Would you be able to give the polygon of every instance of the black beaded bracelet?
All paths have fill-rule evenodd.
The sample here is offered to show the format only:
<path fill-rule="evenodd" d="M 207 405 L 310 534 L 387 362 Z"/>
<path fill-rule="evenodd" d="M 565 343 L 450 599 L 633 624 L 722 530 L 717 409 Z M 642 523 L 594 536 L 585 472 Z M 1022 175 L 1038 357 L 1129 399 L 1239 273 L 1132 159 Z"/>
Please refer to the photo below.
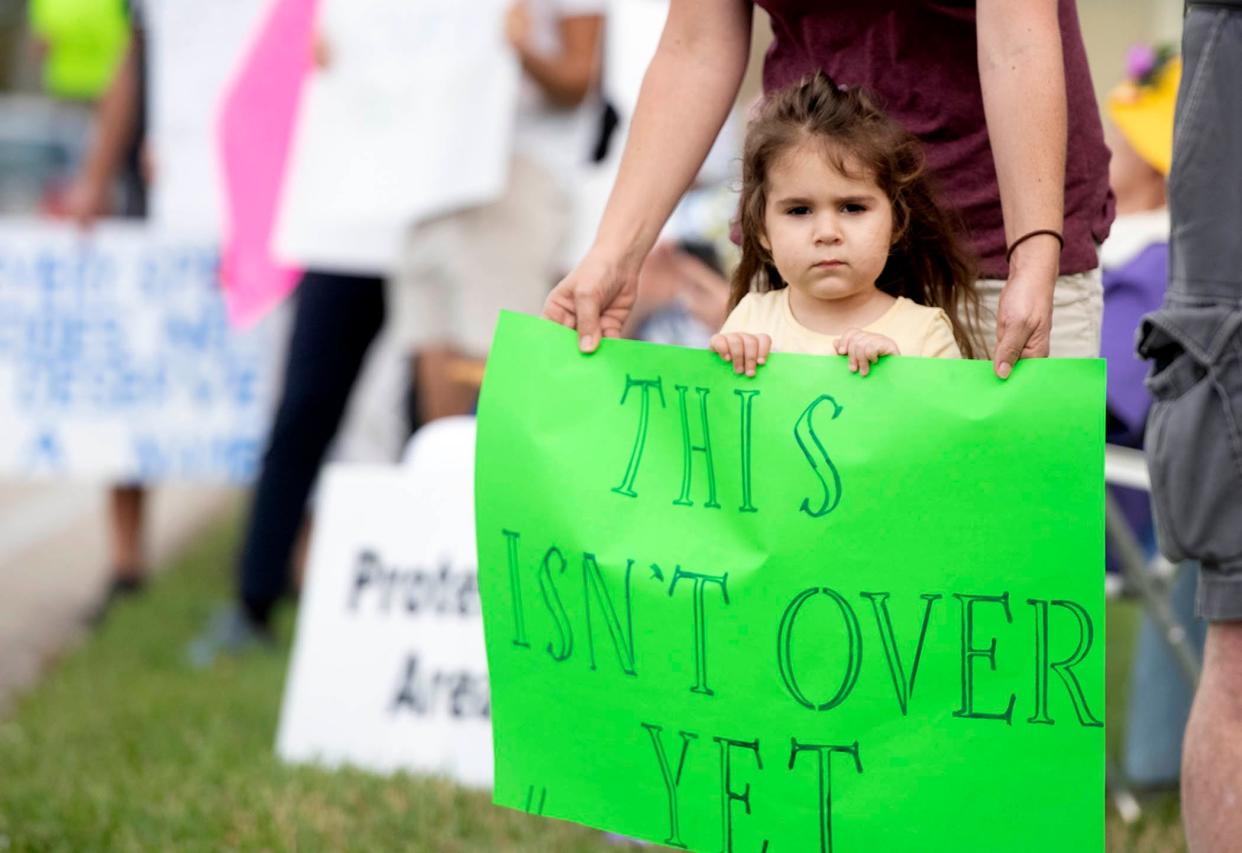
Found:
<path fill-rule="evenodd" d="M 1065 242 L 1061 233 L 1051 229 L 1039 229 L 1027 233 L 1016 239 L 1009 247 L 1006 254 L 1006 263 L 1009 263 L 1014 252 L 1023 242 L 1031 238 L 1042 235 L 1048 235 L 1054 237 L 1058 242 L 1063 251 Z"/>

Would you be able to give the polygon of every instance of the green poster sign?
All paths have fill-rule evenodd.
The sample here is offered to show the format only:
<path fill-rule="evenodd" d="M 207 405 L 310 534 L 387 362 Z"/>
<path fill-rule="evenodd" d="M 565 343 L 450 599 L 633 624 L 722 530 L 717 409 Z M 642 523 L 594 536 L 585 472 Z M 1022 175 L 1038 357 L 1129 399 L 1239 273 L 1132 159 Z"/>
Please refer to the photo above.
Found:
<path fill-rule="evenodd" d="M 608 340 L 591 357 L 577 355 L 574 333 L 538 319 L 506 314 L 497 331 L 479 409 L 476 494 L 479 568 L 491 681 L 496 803 L 696 851 L 1097 851 L 1104 844 L 1103 362 L 1023 361 L 1007 383 L 994 379 L 989 362 L 886 358 L 868 378 L 848 373 L 844 359 L 777 354 L 750 380 L 707 351 Z"/>

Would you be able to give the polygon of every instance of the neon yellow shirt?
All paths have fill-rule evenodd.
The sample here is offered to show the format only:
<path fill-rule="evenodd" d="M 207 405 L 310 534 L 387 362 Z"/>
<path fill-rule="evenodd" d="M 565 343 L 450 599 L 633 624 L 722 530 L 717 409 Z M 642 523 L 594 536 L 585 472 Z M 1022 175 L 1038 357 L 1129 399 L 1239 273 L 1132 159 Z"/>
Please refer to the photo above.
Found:
<path fill-rule="evenodd" d="M 99 97 L 108 85 L 128 45 L 129 25 L 123 0 L 30 0 L 28 10 L 31 29 L 48 45 L 43 70 L 44 86 L 49 93 L 62 98 L 93 99 Z"/>

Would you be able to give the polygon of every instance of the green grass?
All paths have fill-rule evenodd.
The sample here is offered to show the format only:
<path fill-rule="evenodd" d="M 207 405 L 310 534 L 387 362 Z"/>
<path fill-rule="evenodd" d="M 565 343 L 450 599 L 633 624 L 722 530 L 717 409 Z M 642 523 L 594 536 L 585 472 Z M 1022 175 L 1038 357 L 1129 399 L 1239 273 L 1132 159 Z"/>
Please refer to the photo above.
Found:
<path fill-rule="evenodd" d="M 616 851 L 595 831 L 493 807 L 487 795 L 466 791 L 444 781 L 401 774 L 389 777 L 284 765 L 274 756 L 273 745 L 288 656 L 292 614 L 283 612 L 279 621 L 280 650 L 222 662 L 206 672 L 194 672 L 184 664 L 185 645 L 229 592 L 236 523 L 221 524 L 157 579 L 144 599 L 118 607 L 98 634 L 55 666 L 39 687 L 21 700 L 14 716 L 0 722 L 0 850 L 295 850 L 530 851 Z M 1183 850 L 1175 796 L 1146 800 L 1143 820 L 1128 827 L 1108 808 L 1108 851 L 1147 853 Z M 1109 745 L 1116 755 L 1129 654 L 1137 624 L 1134 604 L 1109 607 Z"/>
<path fill-rule="evenodd" d="M 1109 803 L 1107 811 L 1106 836 L 1108 853 L 1174 853 L 1185 850 L 1177 797 L 1174 793 L 1138 797 L 1144 813 L 1137 823 L 1127 825 Z M 1140 606 L 1131 600 L 1108 604 L 1106 677 L 1107 691 L 1107 749 L 1110 756 L 1119 757 L 1124 729 L 1125 707 L 1128 690 L 1128 674 L 1141 616 Z"/>
<path fill-rule="evenodd" d="M 162 574 L 142 601 L 120 605 L 90 642 L 61 661 L 37 689 L 22 699 L 14 717 L 0 722 L 0 850 L 285 850 L 540 851 L 616 851 L 597 832 L 494 807 L 486 794 L 466 791 L 445 781 L 401 774 L 389 777 L 286 766 L 275 758 L 273 746 L 287 661 L 291 619 L 286 611 L 280 621 L 281 650 L 218 663 L 208 672 L 195 672 L 184 664 L 184 647 L 228 591 L 236 525 L 225 525 L 204 538 L 168 572 Z"/>

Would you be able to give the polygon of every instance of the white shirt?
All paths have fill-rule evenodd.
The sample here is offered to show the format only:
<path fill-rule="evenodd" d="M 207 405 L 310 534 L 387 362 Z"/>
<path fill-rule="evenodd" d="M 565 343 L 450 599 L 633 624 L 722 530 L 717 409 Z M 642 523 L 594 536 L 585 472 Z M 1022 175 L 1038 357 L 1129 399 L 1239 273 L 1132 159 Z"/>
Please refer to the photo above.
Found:
<path fill-rule="evenodd" d="M 536 82 L 527 75 L 523 75 L 515 127 L 515 147 L 518 152 L 530 156 L 547 169 L 565 189 L 573 184 L 575 170 L 585 163 L 598 126 L 599 114 L 599 98 L 594 90 L 578 106 L 565 108 L 550 101 Z M 531 37 L 534 49 L 542 54 L 555 55 L 561 52 L 560 23 L 563 18 L 604 15 L 607 0 L 527 0 L 532 26 Z"/>

